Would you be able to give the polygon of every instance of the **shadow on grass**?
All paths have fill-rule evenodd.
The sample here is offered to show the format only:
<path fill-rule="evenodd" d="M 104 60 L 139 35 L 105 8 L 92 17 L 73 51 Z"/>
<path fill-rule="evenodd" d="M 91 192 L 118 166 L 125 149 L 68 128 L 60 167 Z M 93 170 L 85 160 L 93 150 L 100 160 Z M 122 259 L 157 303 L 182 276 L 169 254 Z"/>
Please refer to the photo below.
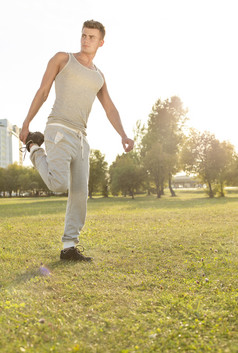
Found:
<path fill-rule="evenodd" d="M 0 289 L 4 289 L 15 288 L 22 284 L 27 285 L 28 282 L 33 282 L 37 283 L 42 281 L 42 279 L 50 278 L 54 275 L 54 271 L 64 269 L 66 265 L 68 267 L 66 268 L 73 267 L 79 262 L 74 261 L 70 261 L 64 262 L 66 261 L 57 260 L 59 261 L 55 261 L 43 264 L 39 264 L 39 266 L 32 268 L 28 269 L 25 271 L 16 275 L 16 276 L 13 280 L 9 281 L 10 280 L 0 282 Z"/>
<path fill-rule="evenodd" d="M 79 262 L 75 261 L 69 261 L 55 260 L 57 261 L 48 262 L 40 265 L 36 267 L 28 269 L 25 271 L 21 273 L 16 275 L 15 280 L 14 278 L 11 282 L 7 281 L 6 283 L 0 283 L 0 288 L 7 288 L 12 287 L 14 288 L 22 284 L 28 284 L 26 283 L 30 281 L 33 282 L 41 282 L 42 279 L 49 278 L 54 275 L 54 271 L 64 269 L 67 265 L 67 268 L 76 266 Z"/>
<path fill-rule="evenodd" d="M 184 197 L 184 194 L 178 194 L 177 197 L 173 197 L 166 195 L 158 199 L 156 196 L 137 196 L 134 200 L 130 198 L 120 197 L 115 197 L 106 199 L 104 198 L 100 198 L 90 199 L 88 203 L 89 209 L 100 208 L 102 203 L 107 202 L 115 205 L 122 204 L 124 209 L 167 209 L 190 208 L 199 208 L 203 206 L 220 205 L 226 205 L 231 203 L 238 202 L 238 195 L 234 196 L 218 197 L 212 199 L 203 194 L 200 192 L 196 194 L 192 193 L 189 196 L 189 193 L 185 193 L 186 197 Z"/>
<path fill-rule="evenodd" d="M 203 206 L 207 206 L 226 205 L 231 203 L 238 202 L 238 197 L 226 198 L 214 198 L 212 199 L 204 197 L 203 199 L 199 199 L 195 197 L 194 198 L 186 199 L 183 200 L 170 197 L 172 198 L 168 199 L 156 199 L 151 202 L 152 203 L 145 201 L 139 202 L 135 205 L 131 205 L 130 208 L 135 208 L 133 209 L 140 208 L 144 209 L 155 208 L 175 209 L 188 208 L 199 208 Z"/>
<path fill-rule="evenodd" d="M 0 218 L 6 218 L 22 216 L 32 216 L 44 214 L 48 214 L 65 213 L 66 207 L 66 199 L 53 200 L 51 199 L 45 199 L 41 201 L 36 201 L 36 199 L 31 200 L 27 199 L 27 203 L 22 200 L 22 202 L 17 202 L 4 204 L 0 204 Z"/>
<path fill-rule="evenodd" d="M 97 197 L 88 200 L 88 210 L 94 210 L 101 209 L 103 204 L 106 206 L 121 205 L 125 209 L 161 209 L 166 208 L 170 209 L 187 208 L 198 208 L 203 206 L 220 205 L 226 205 L 231 203 L 238 202 L 238 193 L 228 192 L 226 197 L 222 197 L 210 199 L 203 193 L 205 192 L 199 190 L 195 192 L 188 191 L 178 192 L 176 197 L 172 197 L 167 194 L 159 199 L 154 196 L 136 195 L 135 199 L 127 197 L 108 197 L 110 198 Z M 50 198 L 38 199 L 35 198 L 31 199 L 12 199 L 9 203 L 7 202 L 0 203 L 0 218 L 5 218 L 44 215 L 65 213 L 67 199 L 65 198 L 54 199 Z"/>

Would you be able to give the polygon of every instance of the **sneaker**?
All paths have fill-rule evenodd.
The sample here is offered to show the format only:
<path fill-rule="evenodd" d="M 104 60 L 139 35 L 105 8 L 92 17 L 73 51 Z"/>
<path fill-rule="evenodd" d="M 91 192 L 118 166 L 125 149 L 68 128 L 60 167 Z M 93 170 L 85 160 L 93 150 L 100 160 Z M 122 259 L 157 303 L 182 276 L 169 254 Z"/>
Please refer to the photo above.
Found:
<path fill-rule="evenodd" d="M 37 131 L 38 132 L 29 132 L 29 133 L 26 140 L 26 149 L 27 149 L 29 153 L 30 151 L 30 144 L 38 144 L 36 145 L 41 146 L 44 141 L 44 136 L 41 132 Z"/>
<path fill-rule="evenodd" d="M 84 248 L 81 252 L 77 247 L 71 247 L 69 248 L 68 248 L 61 250 L 60 257 L 61 260 L 68 260 L 81 261 L 90 262 L 94 259 L 91 257 L 87 257 L 82 254 L 82 253 L 84 250 Z"/>

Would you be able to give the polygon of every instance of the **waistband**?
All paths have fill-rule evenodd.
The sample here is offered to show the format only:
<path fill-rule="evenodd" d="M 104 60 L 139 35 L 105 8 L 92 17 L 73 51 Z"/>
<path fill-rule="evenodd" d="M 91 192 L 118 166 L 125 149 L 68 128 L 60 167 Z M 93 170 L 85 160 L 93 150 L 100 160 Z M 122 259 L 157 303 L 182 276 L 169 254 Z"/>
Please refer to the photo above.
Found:
<path fill-rule="evenodd" d="M 76 130 L 78 129 L 71 128 L 59 123 L 48 123 L 47 126 L 58 126 L 63 128 L 74 132 L 80 135 L 81 147 L 81 151 L 82 159 L 84 159 L 84 151 L 83 140 L 85 140 L 88 144 L 88 142 L 85 136 L 82 132 L 81 130 Z"/>
<path fill-rule="evenodd" d="M 81 130 L 77 129 L 71 128 L 63 124 L 57 123 L 48 123 L 47 126 L 53 126 L 51 125 L 55 126 L 59 126 L 72 131 L 78 133 L 80 133 L 85 137 L 82 132 Z"/>

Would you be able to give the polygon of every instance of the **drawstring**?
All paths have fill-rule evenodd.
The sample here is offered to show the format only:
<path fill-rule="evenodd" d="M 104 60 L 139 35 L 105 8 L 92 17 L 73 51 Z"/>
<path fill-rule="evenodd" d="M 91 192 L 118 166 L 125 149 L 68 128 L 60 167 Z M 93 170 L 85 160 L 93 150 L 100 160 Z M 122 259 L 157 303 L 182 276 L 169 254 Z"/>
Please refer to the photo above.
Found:
<path fill-rule="evenodd" d="M 84 137 L 81 131 L 79 131 L 80 140 L 81 152 L 82 160 L 84 160 Z"/>

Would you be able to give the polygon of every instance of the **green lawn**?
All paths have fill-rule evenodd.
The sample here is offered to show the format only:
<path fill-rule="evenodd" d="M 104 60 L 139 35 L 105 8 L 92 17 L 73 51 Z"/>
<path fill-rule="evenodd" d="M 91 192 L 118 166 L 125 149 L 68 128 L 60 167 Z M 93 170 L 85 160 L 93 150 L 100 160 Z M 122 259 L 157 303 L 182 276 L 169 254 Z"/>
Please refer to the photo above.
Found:
<path fill-rule="evenodd" d="M 139 196 L 135 199 L 115 198 L 89 200 L 87 221 L 81 236 L 81 243 L 86 248 L 85 253 L 95 258 L 93 263 L 60 262 L 61 238 L 64 226 L 65 198 L 0 199 L 0 352 L 8 353 L 29 352 L 35 353 L 48 352 L 66 353 L 71 352 L 91 353 L 174 352 L 238 352 L 238 193 L 230 193 L 223 199 L 209 199 L 201 192 L 180 192 L 176 198 L 166 196 L 159 200 L 154 197 Z"/>

